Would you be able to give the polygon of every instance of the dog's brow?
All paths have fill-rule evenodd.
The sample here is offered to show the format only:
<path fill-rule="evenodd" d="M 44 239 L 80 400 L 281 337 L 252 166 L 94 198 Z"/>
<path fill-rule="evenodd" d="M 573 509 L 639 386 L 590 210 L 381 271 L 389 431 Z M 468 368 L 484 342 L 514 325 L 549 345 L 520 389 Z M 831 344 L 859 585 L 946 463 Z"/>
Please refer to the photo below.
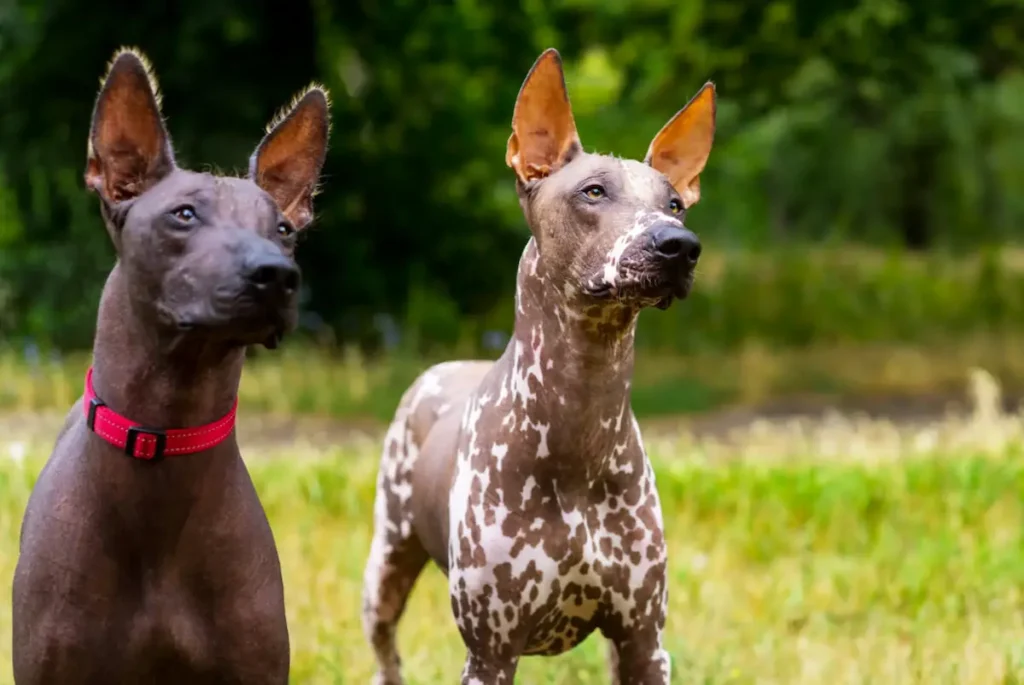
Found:
<path fill-rule="evenodd" d="M 576 184 L 573 189 L 575 192 L 579 192 L 591 185 L 598 183 L 604 185 L 608 185 L 616 181 L 615 176 L 604 169 L 599 169 L 587 175 Z"/>
<path fill-rule="evenodd" d="M 283 216 L 282 212 L 274 200 L 266 194 L 256 194 L 252 199 L 249 205 L 254 214 L 257 219 L 257 223 L 268 223 L 279 221 Z"/>
<path fill-rule="evenodd" d="M 182 191 L 181 195 L 185 198 L 196 200 L 209 200 L 211 193 L 209 188 L 205 186 L 196 186 Z"/>

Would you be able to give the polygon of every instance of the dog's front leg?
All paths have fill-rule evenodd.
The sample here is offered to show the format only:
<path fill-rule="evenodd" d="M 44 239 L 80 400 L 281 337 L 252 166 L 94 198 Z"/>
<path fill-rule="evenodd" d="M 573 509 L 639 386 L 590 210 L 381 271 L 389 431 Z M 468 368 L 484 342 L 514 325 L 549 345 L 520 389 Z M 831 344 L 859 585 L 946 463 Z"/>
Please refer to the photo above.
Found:
<path fill-rule="evenodd" d="M 667 685 L 670 681 L 671 667 L 669 654 L 661 646 L 661 642 L 657 635 L 638 633 L 621 640 L 609 640 L 608 663 L 611 674 L 611 684 L 616 685 Z"/>
<path fill-rule="evenodd" d="M 518 620 L 519 614 L 508 600 L 501 601 L 499 579 L 488 565 L 475 566 L 459 564 L 467 558 L 455 556 L 449 575 L 449 588 L 453 611 L 457 626 L 467 650 L 467 656 L 461 678 L 462 685 L 512 685 L 522 649 L 521 636 L 529 628 Z"/>
<path fill-rule="evenodd" d="M 492 604 L 496 597 L 497 578 L 486 568 L 462 569 L 453 567 L 450 573 L 452 603 L 457 625 L 467 650 L 467 656 L 461 679 L 462 685 L 512 685 L 517 667 L 520 650 L 513 645 L 512 637 L 524 628 L 509 618 L 516 615 Z"/>
<path fill-rule="evenodd" d="M 512 685 L 517 665 L 517 659 L 505 660 L 483 657 L 470 653 L 467 657 L 461 680 L 462 685 Z"/>

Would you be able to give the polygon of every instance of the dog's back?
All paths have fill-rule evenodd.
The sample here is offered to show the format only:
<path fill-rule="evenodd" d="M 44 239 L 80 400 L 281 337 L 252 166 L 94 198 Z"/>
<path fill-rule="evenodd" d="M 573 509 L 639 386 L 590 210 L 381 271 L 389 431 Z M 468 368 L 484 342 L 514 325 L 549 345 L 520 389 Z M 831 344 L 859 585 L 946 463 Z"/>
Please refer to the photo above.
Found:
<path fill-rule="evenodd" d="M 415 542 L 405 542 L 405 535 L 396 535 L 394 543 L 419 547 L 444 571 L 447 566 L 447 501 L 455 460 L 454 440 L 459 431 L 444 429 L 450 424 L 455 428 L 461 422 L 466 402 L 495 365 L 493 361 L 463 360 L 441 363 L 429 368 L 418 377 L 403 396 L 385 438 L 382 456 L 380 490 L 383 496 L 376 502 L 375 520 L 383 526 L 399 517 L 401 526 L 415 526 L 417 535 Z M 452 441 L 451 445 L 440 446 L 432 444 L 425 450 L 428 441 Z M 412 502 L 408 501 L 413 489 L 425 495 Z M 418 550 L 410 550 L 410 554 L 420 554 Z"/>
<path fill-rule="evenodd" d="M 402 424 L 409 433 L 412 447 L 420 449 L 437 421 L 448 415 L 459 415 L 466 400 L 493 367 L 495 362 L 480 360 L 459 360 L 441 363 L 430 367 L 417 378 L 403 396 L 396 413 L 389 435 Z M 385 453 L 389 452 L 386 444 Z"/>

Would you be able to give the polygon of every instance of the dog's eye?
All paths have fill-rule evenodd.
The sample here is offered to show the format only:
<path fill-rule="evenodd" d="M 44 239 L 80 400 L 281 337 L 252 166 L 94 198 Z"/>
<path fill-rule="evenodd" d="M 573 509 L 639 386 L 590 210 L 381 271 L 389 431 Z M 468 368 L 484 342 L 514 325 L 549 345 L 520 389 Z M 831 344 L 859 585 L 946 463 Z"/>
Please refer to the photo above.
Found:
<path fill-rule="evenodd" d="M 602 186 L 594 184 L 583 189 L 583 194 L 589 198 L 594 200 L 599 199 L 605 196 L 605 190 Z"/>
<path fill-rule="evenodd" d="M 672 213 L 677 215 L 681 213 L 683 209 L 682 205 L 680 201 L 676 199 L 672 199 L 669 204 L 669 208 Z"/>
<path fill-rule="evenodd" d="M 196 213 L 193 207 L 188 205 L 184 205 L 173 210 L 171 213 L 174 218 L 183 223 L 192 223 L 196 218 Z"/>
<path fill-rule="evenodd" d="M 282 222 L 278 224 L 277 229 L 278 235 L 283 238 L 287 238 L 295 233 L 295 229 L 287 223 Z"/>

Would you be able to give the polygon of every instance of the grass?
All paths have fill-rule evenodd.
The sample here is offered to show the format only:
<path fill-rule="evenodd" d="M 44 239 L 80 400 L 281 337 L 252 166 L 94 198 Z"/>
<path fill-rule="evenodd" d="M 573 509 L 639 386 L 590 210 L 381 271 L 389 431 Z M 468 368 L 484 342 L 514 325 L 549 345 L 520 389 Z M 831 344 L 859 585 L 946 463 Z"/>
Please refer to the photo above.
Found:
<path fill-rule="evenodd" d="M 901 683 L 986 685 L 1024 682 L 1024 417 L 999 412 L 997 390 L 985 376 L 977 377 L 974 414 L 914 428 L 864 418 L 833 416 L 817 422 L 759 423 L 719 440 L 698 440 L 685 435 L 655 437 L 648 442 L 662 495 L 671 556 L 670 617 L 666 644 L 674 658 L 674 682 L 715 685 L 728 683 L 831 684 Z M 368 683 L 373 664 L 359 627 L 360 576 L 368 545 L 377 445 L 357 442 L 330 450 L 245 445 L 245 454 L 273 526 L 283 563 L 292 640 L 294 684 Z M 464 651 L 451 619 L 442 575 L 431 568 L 418 585 L 399 633 L 409 683 L 455 682 Z M 49 445 L 8 436 L 0 446 L 0 587 L 10 587 L 21 512 Z M 524 660 L 517 681 L 521 683 L 605 683 L 602 643 L 594 637 L 562 658 Z M 9 609 L 0 610 L 0 644 L 10 644 Z M 0 683 L 10 682 L 9 654 L 0 652 Z"/>
<path fill-rule="evenodd" d="M 928 346 L 899 342 L 819 344 L 808 348 L 773 348 L 752 341 L 731 352 L 699 352 L 687 355 L 638 351 L 633 390 L 634 409 L 641 418 L 694 413 L 734 405 L 756 406 L 792 397 L 870 398 L 935 394 L 943 397 L 960 395 L 971 369 L 982 365 L 1015 394 L 1024 389 L 1024 358 L 1018 352 L 1024 345 L 1024 334 L 955 336 Z M 282 416 L 313 415 L 378 422 L 389 419 L 407 385 L 433 360 L 396 355 L 369 360 L 353 348 L 334 353 L 325 350 L 292 345 L 272 353 L 260 353 L 248 361 L 243 376 L 240 401 L 243 413 L 257 412 Z M 14 352 L 0 348 L 0 410 L 24 412 L 65 411 L 79 395 L 89 354 L 72 354 L 58 360 L 45 360 L 30 364 Z"/>

